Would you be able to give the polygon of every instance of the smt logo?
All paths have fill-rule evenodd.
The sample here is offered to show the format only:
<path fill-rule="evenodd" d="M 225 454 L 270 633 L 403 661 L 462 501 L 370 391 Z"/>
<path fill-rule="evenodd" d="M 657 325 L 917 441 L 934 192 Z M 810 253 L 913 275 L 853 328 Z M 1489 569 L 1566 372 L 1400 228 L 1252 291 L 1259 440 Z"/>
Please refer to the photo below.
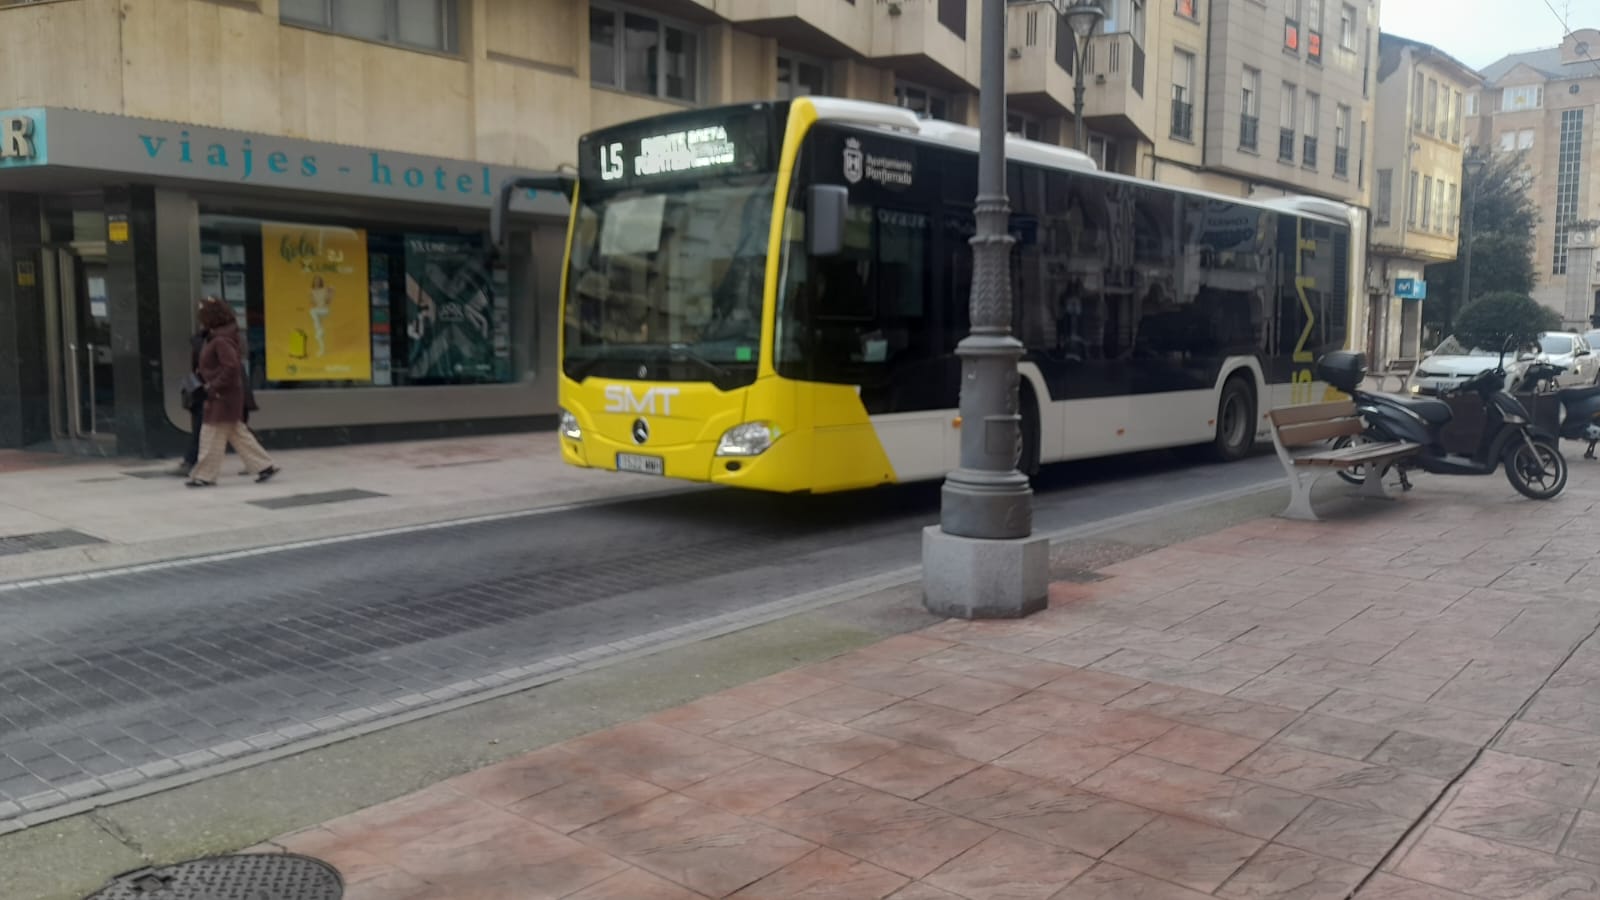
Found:
<path fill-rule="evenodd" d="M 680 393 L 680 388 L 659 387 L 649 388 L 639 395 L 626 385 L 610 385 L 605 388 L 606 405 L 604 410 L 608 413 L 643 414 L 654 415 L 658 414 L 657 403 L 659 398 L 660 404 L 659 414 L 670 416 L 672 400 Z"/>

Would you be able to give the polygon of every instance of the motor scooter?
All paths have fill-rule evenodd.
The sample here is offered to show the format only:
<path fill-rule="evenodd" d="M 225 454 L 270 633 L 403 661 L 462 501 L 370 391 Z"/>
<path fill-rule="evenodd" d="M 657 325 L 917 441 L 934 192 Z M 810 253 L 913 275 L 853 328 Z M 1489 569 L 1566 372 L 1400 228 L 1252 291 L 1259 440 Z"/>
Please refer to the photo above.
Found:
<path fill-rule="evenodd" d="M 1586 441 L 1588 445 L 1583 458 L 1590 460 L 1596 460 L 1596 446 L 1600 441 L 1600 386 L 1555 388 L 1554 393 L 1561 406 L 1559 438 Z M 1518 393 L 1537 393 L 1543 385 L 1554 384 L 1555 378 L 1566 371 L 1566 367 L 1539 360 L 1529 366 L 1514 389 Z"/>
<path fill-rule="evenodd" d="M 1506 392 L 1505 349 L 1495 367 L 1471 377 L 1445 396 L 1476 394 L 1484 409 L 1484 422 L 1473 453 L 1469 457 L 1448 452 L 1443 441 L 1444 428 L 1455 418 L 1451 404 L 1442 399 L 1365 392 L 1360 388 L 1367 372 L 1364 354 L 1348 351 L 1330 352 L 1317 363 L 1318 375 L 1324 382 L 1351 396 L 1367 427 L 1361 438 L 1375 442 L 1407 442 L 1420 445 L 1420 453 L 1394 465 L 1404 490 L 1411 489 L 1408 472 L 1413 469 L 1441 475 L 1492 475 L 1504 464 L 1507 479 L 1515 490 L 1530 499 L 1547 500 L 1559 495 L 1566 485 L 1568 470 L 1557 436 L 1534 426 L 1529 413 L 1516 398 Z M 1366 477 L 1364 472 L 1352 476 L 1352 481 Z"/>

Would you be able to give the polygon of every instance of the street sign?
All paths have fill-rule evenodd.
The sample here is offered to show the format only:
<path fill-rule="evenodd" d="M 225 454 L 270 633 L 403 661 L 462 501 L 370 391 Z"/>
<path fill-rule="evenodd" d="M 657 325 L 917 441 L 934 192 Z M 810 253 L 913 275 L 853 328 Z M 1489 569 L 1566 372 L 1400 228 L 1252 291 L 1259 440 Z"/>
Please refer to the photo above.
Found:
<path fill-rule="evenodd" d="M 1425 280 L 1416 278 L 1400 278 L 1395 280 L 1394 294 L 1401 299 L 1424 300 L 1427 296 L 1427 284 Z"/>

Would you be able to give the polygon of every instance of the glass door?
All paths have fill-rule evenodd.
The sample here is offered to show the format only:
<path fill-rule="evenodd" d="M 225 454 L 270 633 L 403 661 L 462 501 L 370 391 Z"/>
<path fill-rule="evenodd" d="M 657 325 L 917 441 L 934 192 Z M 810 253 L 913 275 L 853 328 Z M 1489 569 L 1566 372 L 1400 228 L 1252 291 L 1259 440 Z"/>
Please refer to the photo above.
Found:
<path fill-rule="evenodd" d="M 111 327 L 106 279 L 107 269 L 103 246 L 77 245 L 48 247 L 43 250 L 47 306 L 48 356 L 51 365 L 52 425 L 56 439 L 114 441 L 114 386 L 112 366 Z"/>

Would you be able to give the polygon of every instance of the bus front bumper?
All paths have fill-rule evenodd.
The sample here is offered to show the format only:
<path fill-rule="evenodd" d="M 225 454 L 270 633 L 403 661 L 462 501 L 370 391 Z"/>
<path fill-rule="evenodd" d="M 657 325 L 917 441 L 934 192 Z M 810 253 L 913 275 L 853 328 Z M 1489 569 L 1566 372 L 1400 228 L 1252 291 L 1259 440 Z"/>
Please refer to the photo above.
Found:
<path fill-rule="evenodd" d="M 796 492 L 809 489 L 811 476 L 809 458 L 800 441 L 789 435 L 778 438 L 762 454 L 751 456 L 718 456 L 716 442 L 700 442 L 684 445 L 645 448 L 632 444 L 609 440 L 599 435 L 586 434 L 581 438 L 560 437 L 562 460 L 571 466 L 778 492 Z"/>

